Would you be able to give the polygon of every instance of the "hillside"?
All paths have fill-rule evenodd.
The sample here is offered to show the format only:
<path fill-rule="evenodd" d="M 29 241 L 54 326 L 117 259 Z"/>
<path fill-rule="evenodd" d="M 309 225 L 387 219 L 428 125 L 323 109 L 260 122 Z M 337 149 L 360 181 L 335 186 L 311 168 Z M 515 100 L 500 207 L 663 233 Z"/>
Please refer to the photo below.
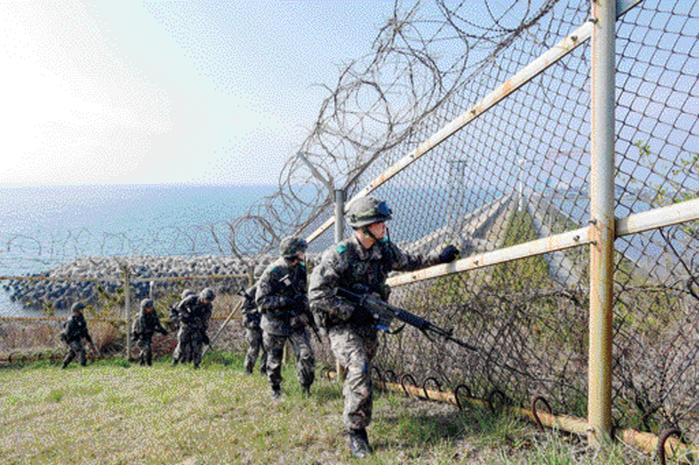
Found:
<path fill-rule="evenodd" d="M 284 400 L 276 405 L 269 400 L 265 379 L 258 374 L 248 378 L 242 372 L 240 359 L 234 355 L 215 353 L 208 356 L 201 370 L 195 371 L 188 367 L 172 367 L 163 360 L 150 369 L 127 364 L 121 360 L 101 361 L 84 369 L 73 365 L 64 372 L 46 361 L 0 369 L 0 428 L 4 433 L 0 442 L 1 463 L 171 463 L 194 464 L 220 463 L 356 463 L 347 452 L 341 421 L 342 400 L 339 385 L 327 380 L 318 380 L 309 399 L 302 398 L 291 365 L 285 368 Z M 539 432 L 533 426 L 506 416 L 494 416 L 485 410 L 468 410 L 463 413 L 451 406 L 409 399 L 389 394 L 379 394 L 375 401 L 374 422 L 368 431 L 377 452 L 364 463 L 467 464 L 624 464 L 640 458 L 618 445 L 611 448 L 609 457 L 595 457 L 577 438 Z M 636 463 L 649 463 L 650 458 L 646 458 Z"/>

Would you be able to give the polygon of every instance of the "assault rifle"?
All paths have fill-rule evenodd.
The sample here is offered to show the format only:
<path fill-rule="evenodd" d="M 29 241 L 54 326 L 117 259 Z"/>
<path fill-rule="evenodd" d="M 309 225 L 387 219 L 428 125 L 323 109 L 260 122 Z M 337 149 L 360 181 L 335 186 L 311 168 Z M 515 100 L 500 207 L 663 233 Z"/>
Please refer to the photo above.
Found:
<path fill-rule="evenodd" d="M 246 306 L 255 307 L 255 299 L 254 297 L 247 293 L 247 291 L 245 287 L 241 287 L 241 288 L 237 293 L 237 295 L 241 296 L 245 300 L 245 304 Z"/>
<path fill-rule="evenodd" d="M 367 292 L 358 293 L 342 288 L 337 288 L 336 295 L 364 309 L 369 312 L 376 322 L 375 327 L 381 331 L 390 332 L 390 326 L 393 320 L 396 319 L 402 322 L 418 329 L 430 340 L 430 335 L 435 335 L 452 342 L 472 351 L 477 351 L 477 348 L 467 343 L 452 336 L 452 330 L 448 330 L 440 327 L 421 317 L 401 308 L 389 304 Z M 394 334 L 402 330 L 401 326 Z"/>
<path fill-rule="evenodd" d="M 292 282 L 288 273 L 279 280 L 284 286 L 292 289 L 296 296 L 302 295 L 306 298 L 303 303 L 297 302 L 293 304 L 297 307 L 295 308 L 302 307 L 297 316 L 305 315 L 308 326 L 310 327 L 318 343 L 322 344 L 322 340 L 319 331 L 318 327 L 309 308 L 305 291 L 299 291 L 296 287 L 291 284 Z"/>

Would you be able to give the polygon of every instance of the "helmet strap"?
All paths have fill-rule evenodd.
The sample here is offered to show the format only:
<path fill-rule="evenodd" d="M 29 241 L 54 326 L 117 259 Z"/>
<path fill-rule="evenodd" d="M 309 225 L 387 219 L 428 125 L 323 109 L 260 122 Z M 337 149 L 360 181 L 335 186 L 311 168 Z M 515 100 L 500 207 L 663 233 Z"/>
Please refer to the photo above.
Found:
<path fill-rule="evenodd" d="M 362 232 L 366 235 L 372 238 L 375 242 L 379 242 L 379 240 L 370 230 L 368 225 L 362 227 Z"/>

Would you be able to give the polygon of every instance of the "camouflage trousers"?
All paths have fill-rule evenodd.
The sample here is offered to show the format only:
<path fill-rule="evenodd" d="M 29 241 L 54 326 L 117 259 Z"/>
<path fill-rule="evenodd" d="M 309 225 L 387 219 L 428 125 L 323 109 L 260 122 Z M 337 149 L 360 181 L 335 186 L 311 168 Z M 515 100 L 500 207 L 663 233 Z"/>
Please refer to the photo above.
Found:
<path fill-rule="evenodd" d="M 86 352 L 83 344 L 81 340 L 74 340 L 67 342 L 70 351 L 66 355 L 63 361 L 64 366 L 66 366 L 77 356 L 79 361 L 82 366 L 86 366 Z"/>
<path fill-rule="evenodd" d="M 252 371 L 260 351 L 262 351 L 260 359 L 260 368 L 261 372 L 266 372 L 267 353 L 263 346 L 263 339 L 262 330 L 258 328 L 246 328 L 245 333 L 246 340 L 248 344 L 248 349 L 245 358 L 245 369 L 250 372 Z"/>
<path fill-rule="evenodd" d="M 184 333 L 185 333 L 184 327 L 180 325 L 177 334 L 177 344 L 174 350 L 173 355 L 173 362 L 185 363 L 191 361 L 191 357 L 190 355 L 191 351 L 188 343 L 184 339 L 185 337 Z"/>
<path fill-rule="evenodd" d="M 147 364 L 148 366 L 152 365 L 152 341 L 151 337 L 146 337 L 138 340 L 137 345 L 140 349 L 139 360 L 141 365 Z"/>
<path fill-rule="evenodd" d="M 343 388 L 344 404 L 343 419 L 346 429 L 364 429 L 371 423 L 373 397 L 373 390 L 371 378 L 371 363 L 376 353 L 378 346 L 377 336 L 375 330 L 358 330 L 344 326 L 329 329 L 329 336 L 331 343 L 331 348 L 336 359 L 346 370 L 346 377 Z"/>
<path fill-rule="evenodd" d="M 184 325 L 180 327 L 178 334 L 178 343 L 173 354 L 173 359 L 182 363 L 192 361 L 197 368 L 201 362 L 203 350 L 203 337 L 201 330 Z"/>
<path fill-rule="evenodd" d="M 284 344 L 289 339 L 296 359 L 296 369 L 299 382 L 302 387 L 310 387 L 314 380 L 315 372 L 315 361 L 313 352 L 308 335 L 305 329 L 293 331 L 290 336 L 279 336 L 263 332 L 263 340 L 264 348 L 267 353 L 267 373 L 270 384 L 273 389 L 279 389 L 282 380 L 281 371 Z"/>

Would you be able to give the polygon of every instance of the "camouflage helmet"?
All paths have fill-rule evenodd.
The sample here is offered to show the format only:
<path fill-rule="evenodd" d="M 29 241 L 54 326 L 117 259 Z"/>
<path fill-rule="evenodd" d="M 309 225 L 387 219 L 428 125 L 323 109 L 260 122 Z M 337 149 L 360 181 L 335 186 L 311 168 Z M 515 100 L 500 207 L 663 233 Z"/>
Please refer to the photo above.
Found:
<path fill-rule="evenodd" d="M 85 305 L 81 302 L 75 302 L 71 307 L 71 311 L 74 312 L 78 312 L 83 313 L 81 312 L 85 309 Z"/>
<path fill-rule="evenodd" d="M 210 302 L 214 300 L 215 298 L 215 293 L 213 289 L 209 288 L 205 288 L 200 292 L 199 297 L 200 299 L 209 301 Z"/>
<path fill-rule="evenodd" d="M 154 306 L 154 302 L 153 300 L 149 298 L 145 298 L 140 302 L 140 306 L 141 310 L 143 310 L 147 308 L 153 308 Z"/>
<path fill-rule="evenodd" d="M 347 213 L 348 223 L 352 228 L 357 229 L 375 223 L 392 220 L 392 212 L 385 201 L 380 201 L 371 196 L 367 196 L 360 198 L 352 203 L 349 207 Z"/>
<path fill-rule="evenodd" d="M 195 292 L 190 289 L 184 289 L 181 294 L 181 299 L 184 299 L 192 295 L 195 295 Z"/>
<path fill-rule="evenodd" d="M 288 236 L 281 240 L 280 247 L 280 255 L 284 257 L 291 257 L 295 256 L 298 252 L 305 252 L 307 248 L 307 243 L 304 238 L 299 238 L 295 236 Z"/>

